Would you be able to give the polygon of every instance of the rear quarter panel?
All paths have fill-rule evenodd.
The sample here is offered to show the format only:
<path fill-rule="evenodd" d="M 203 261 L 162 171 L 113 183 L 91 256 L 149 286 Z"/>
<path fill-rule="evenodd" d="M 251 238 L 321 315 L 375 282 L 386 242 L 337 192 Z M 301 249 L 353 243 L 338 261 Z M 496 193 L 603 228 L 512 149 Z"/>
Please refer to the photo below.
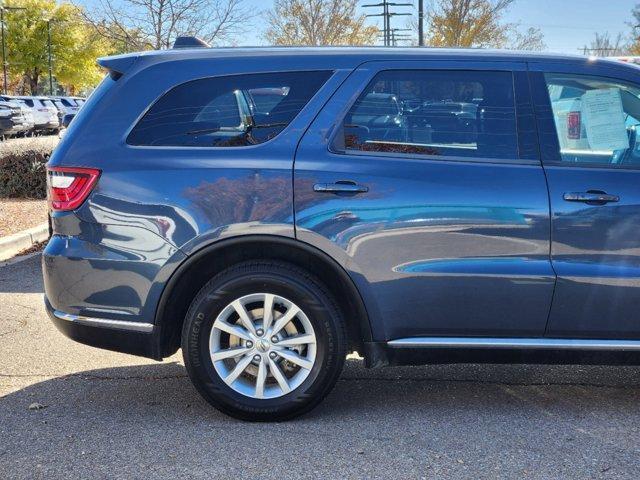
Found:
<path fill-rule="evenodd" d="M 72 273 L 58 267 L 59 277 L 48 291 L 52 305 L 69 313 L 115 318 L 130 315 L 141 321 L 153 322 L 156 306 L 165 283 L 177 266 L 191 253 L 220 239 L 246 234 L 263 234 L 294 237 L 292 177 L 293 158 L 299 139 L 328 97 L 349 73 L 349 68 L 332 68 L 328 64 L 298 65 L 283 56 L 264 61 L 259 58 L 162 61 L 139 58 L 130 70 L 116 81 L 110 79 L 82 109 L 50 161 L 51 166 L 88 166 L 101 169 L 101 178 L 88 200 L 74 213 L 56 213 L 53 219 L 54 231 L 59 237 L 48 249 L 52 256 L 44 262 L 55 262 L 56 248 L 76 258 Z M 234 148 L 153 147 L 130 146 L 126 142 L 128 133 L 151 104 L 164 93 L 176 85 L 193 79 L 220 75 L 280 71 L 323 70 L 334 70 L 334 74 L 286 129 L 274 139 L 258 146 Z M 116 270 L 120 288 L 113 284 Z"/>

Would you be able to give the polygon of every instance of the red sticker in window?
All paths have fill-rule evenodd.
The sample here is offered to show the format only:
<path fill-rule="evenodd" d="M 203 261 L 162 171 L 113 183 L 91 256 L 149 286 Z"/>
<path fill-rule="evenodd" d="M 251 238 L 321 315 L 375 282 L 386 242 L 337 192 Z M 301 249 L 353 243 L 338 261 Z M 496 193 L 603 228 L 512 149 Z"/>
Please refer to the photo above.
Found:
<path fill-rule="evenodd" d="M 577 140 L 581 138 L 581 112 L 577 111 L 569 112 L 567 118 L 567 135 L 568 139 L 573 140 Z"/>

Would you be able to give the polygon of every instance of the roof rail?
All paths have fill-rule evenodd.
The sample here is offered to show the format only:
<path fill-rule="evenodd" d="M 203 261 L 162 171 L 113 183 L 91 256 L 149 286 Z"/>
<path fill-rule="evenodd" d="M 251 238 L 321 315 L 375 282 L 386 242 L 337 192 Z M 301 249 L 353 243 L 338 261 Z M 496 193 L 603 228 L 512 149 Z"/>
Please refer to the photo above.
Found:
<path fill-rule="evenodd" d="M 192 36 L 181 36 L 176 38 L 175 43 L 174 41 L 173 49 L 188 48 L 210 48 L 210 45 L 204 41 L 196 37 Z"/>

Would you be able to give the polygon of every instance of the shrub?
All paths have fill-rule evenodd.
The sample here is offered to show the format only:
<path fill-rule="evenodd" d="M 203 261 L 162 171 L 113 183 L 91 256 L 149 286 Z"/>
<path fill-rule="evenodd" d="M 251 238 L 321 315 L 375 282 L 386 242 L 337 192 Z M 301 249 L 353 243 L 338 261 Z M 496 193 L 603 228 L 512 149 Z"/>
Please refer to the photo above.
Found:
<path fill-rule="evenodd" d="M 45 165 L 58 141 L 58 137 L 41 137 L 39 138 L 23 138 L 7 140 L 0 145 L 0 197 L 41 199 L 46 198 L 46 172 Z"/>

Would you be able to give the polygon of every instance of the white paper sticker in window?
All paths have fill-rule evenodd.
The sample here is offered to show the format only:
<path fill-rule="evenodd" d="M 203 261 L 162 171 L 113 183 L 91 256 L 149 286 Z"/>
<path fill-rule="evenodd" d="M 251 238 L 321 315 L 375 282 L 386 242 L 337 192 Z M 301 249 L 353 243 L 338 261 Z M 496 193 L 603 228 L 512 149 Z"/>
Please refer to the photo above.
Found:
<path fill-rule="evenodd" d="M 600 89 L 587 91 L 582 97 L 582 113 L 584 117 L 587 136 L 591 150 L 612 151 L 630 148 L 625 122 L 625 115 L 623 109 L 620 91 L 617 87 L 609 89 Z"/>

